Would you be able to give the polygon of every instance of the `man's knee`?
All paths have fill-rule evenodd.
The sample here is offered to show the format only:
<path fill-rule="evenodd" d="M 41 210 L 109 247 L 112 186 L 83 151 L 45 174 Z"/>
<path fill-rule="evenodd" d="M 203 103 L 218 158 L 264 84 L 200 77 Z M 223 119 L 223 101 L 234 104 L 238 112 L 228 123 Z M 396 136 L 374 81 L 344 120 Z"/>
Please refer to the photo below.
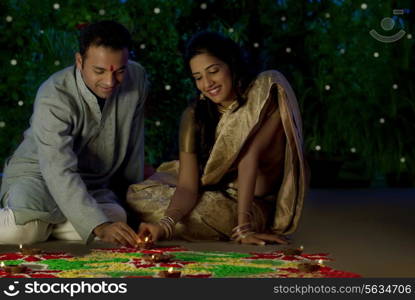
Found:
<path fill-rule="evenodd" d="M 51 229 L 51 225 L 42 221 L 38 220 L 31 221 L 23 225 L 16 225 L 15 222 L 12 210 L 10 209 L 1 209 L 0 214 L 0 219 L 1 223 L 0 230 L 0 244 L 12 244 L 16 245 L 21 244 L 31 244 L 45 241 L 48 237 L 50 233 Z"/>
<path fill-rule="evenodd" d="M 32 210 L 30 211 L 48 212 L 56 210 L 57 205 L 48 191 L 46 185 L 42 179 L 30 177 L 23 177 L 12 181 L 8 183 L 8 188 L 4 195 L 3 204 L 4 207 L 9 207 L 12 209 L 22 208 Z"/>
<path fill-rule="evenodd" d="M 22 244 L 31 244 L 45 241 L 49 237 L 42 232 L 44 231 L 40 231 L 35 228 L 28 229 L 24 228 L 25 227 L 21 225 L 17 225 L 12 228 L 2 228 L 0 231 L 0 244 L 11 244 L 15 245 Z"/>

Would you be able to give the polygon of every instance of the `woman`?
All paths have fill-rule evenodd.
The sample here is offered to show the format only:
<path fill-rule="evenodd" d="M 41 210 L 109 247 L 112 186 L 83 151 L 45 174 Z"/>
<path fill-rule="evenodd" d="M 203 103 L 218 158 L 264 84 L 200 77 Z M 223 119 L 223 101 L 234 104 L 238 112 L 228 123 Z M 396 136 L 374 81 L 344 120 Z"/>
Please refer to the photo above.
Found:
<path fill-rule="evenodd" d="M 130 186 L 126 201 L 140 215 L 142 222 L 139 229 L 140 238 L 150 234 L 153 240 L 166 239 L 176 236 L 191 240 L 210 239 L 231 239 L 241 243 L 263 245 L 268 242 L 287 243 L 283 236 L 293 232 L 297 227 L 306 191 L 306 169 L 302 149 L 302 125 L 298 107 L 294 93 L 283 75 L 276 71 L 268 71 L 257 75 L 252 73 L 240 47 L 231 40 L 216 33 L 202 32 L 192 38 L 187 46 L 185 58 L 201 97 L 183 112 L 180 128 L 180 161 L 162 164 L 154 175 L 142 183 Z"/>

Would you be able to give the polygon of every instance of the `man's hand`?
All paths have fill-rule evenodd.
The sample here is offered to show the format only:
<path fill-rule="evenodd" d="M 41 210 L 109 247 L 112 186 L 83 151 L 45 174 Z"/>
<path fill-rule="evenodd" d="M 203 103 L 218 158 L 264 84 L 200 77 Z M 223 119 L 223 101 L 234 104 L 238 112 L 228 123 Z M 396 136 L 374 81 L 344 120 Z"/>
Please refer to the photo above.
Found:
<path fill-rule="evenodd" d="M 124 246 L 137 247 L 137 241 L 138 237 L 136 234 L 126 223 L 122 222 L 117 222 L 113 223 L 104 223 L 96 227 L 94 230 L 95 235 L 99 237 L 102 241 L 111 243 L 120 244 Z"/>

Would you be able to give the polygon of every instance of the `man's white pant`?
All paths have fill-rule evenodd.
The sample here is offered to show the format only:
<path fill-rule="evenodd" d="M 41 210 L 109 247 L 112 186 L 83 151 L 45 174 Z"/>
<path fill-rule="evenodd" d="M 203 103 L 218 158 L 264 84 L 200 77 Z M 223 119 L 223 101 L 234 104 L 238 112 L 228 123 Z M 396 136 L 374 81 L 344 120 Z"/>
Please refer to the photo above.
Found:
<path fill-rule="evenodd" d="M 73 240 L 78 241 L 82 240 L 78 233 L 75 230 L 72 224 L 68 221 L 58 224 L 52 224 L 39 220 L 31 221 L 23 225 L 16 225 L 14 215 L 11 209 L 7 207 L 0 209 L 0 244 L 14 244 L 18 245 L 21 244 L 25 245 L 45 241 L 51 236 L 60 240 Z M 116 222 L 127 222 L 126 212 L 120 205 L 113 203 L 99 203 L 99 206 L 111 221 Z"/>

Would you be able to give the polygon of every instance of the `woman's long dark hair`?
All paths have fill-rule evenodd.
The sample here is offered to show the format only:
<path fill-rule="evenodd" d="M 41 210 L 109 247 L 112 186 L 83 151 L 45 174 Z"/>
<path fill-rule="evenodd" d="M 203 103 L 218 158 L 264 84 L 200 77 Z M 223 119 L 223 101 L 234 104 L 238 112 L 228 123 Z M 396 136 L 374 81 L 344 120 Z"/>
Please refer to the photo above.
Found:
<path fill-rule="evenodd" d="M 186 66 L 190 69 L 190 60 L 197 55 L 205 53 L 215 57 L 226 63 L 230 70 L 232 78 L 232 86 L 236 94 L 239 107 L 243 106 L 247 100 L 246 97 L 247 91 L 251 83 L 258 73 L 253 67 L 247 54 L 239 45 L 232 40 L 218 33 L 203 31 L 193 36 L 187 44 L 184 57 Z M 196 129 L 196 142 L 199 170 L 201 175 L 215 141 L 215 134 L 220 115 L 217 108 L 217 104 L 208 99 L 201 100 L 197 99 L 193 105 L 195 111 Z"/>

